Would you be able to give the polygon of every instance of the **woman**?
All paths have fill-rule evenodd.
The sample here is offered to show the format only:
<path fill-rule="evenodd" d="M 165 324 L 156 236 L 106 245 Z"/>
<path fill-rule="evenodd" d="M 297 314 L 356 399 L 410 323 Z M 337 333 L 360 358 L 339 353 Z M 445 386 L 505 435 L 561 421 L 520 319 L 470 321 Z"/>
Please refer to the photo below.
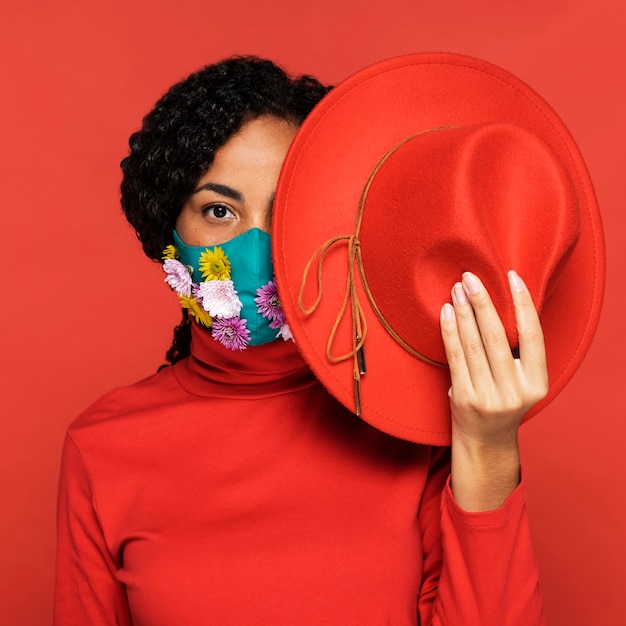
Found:
<path fill-rule="evenodd" d="M 149 258 L 164 262 L 167 283 L 179 293 L 184 315 L 167 356 L 170 365 L 144 381 L 106 394 L 70 426 L 65 444 L 59 502 L 59 536 L 55 624 L 360 624 L 498 624 L 542 624 L 542 607 L 520 480 L 517 428 L 525 412 L 548 391 L 540 324 L 528 292 L 516 273 L 509 274 L 525 361 L 516 368 L 498 316 L 479 278 L 467 272 L 452 288 L 452 303 L 442 308 L 441 327 L 452 374 L 453 451 L 400 441 L 365 424 L 335 401 L 313 376 L 301 358 L 280 311 L 273 284 L 269 240 L 273 196 L 281 166 L 298 126 L 327 89 L 309 76 L 292 80 L 272 63 L 254 58 L 233 58 L 201 70 L 170 89 L 130 139 L 131 154 L 123 160 L 122 205 Z"/>

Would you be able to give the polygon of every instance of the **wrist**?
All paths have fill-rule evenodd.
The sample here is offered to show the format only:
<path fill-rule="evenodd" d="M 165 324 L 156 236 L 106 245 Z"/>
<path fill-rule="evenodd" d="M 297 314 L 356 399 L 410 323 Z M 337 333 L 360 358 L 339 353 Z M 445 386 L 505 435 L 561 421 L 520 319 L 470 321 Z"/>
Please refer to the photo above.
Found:
<path fill-rule="evenodd" d="M 461 436 L 457 433 L 452 442 L 451 488 L 457 502 L 464 510 L 477 512 L 498 509 L 520 483 L 520 462 L 517 436 L 500 438 L 496 440 L 477 440 Z"/>

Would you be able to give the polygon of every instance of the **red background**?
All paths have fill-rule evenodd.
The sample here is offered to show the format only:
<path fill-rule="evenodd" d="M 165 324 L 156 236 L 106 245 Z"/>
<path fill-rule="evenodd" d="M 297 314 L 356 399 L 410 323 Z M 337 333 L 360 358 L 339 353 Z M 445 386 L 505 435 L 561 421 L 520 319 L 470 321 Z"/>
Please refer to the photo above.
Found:
<path fill-rule="evenodd" d="M 55 496 L 61 444 L 65 428 L 78 412 L 104 391 L 147 375 L 160 364 L 179 313 L 157 267 L 144 259 L 118 208 L 119 160 L 125 154 L 127 138 L 156 99 L 172 83 L 202 65 L 236 53 L 253 53 L 276 59 L 294 73 L 309 72 L 334 83 L 366 65 L 399 54 L 430 50 L 468 53 L 501 65 L 528 82 L 555 107 L 576 137 L 592 174 L 605 222 L 608 262 L 607 292 L 600 328 L 585 363 L 565 391 L 547 410 L 522 429 L 522 445 L 533 532 L 539 564 L 550 626 L 625 625 L 626 535 L 624 528 L 626 409 L 623 322 L 626 214 L 623 207 L 626 83 L 626 20 L 621 0 L 477 0 L 354 0 L 201 2 L 197 0 L 20 0 L 4 0 L 0 14 L 0 50 L 2 61 L 2 96 L 0 100 L 2 222 L 0 233 L 5 282 L 1 298 L 0 484 L 3 504 L 0 519 L 0 620 L 13 626 L 49 624 L 52 604 Z"/>

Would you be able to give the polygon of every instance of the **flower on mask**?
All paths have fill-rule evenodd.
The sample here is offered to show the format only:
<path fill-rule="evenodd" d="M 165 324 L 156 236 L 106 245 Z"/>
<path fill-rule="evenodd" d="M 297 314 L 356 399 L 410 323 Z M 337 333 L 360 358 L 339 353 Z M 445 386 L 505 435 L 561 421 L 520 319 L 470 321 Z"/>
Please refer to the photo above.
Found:
<path fill-rule="evenodd" d="M 238 297 L 237 292 L 234 288 L 232 280 L 210 280 L 199 284 L 194 289 L 194 294 L 202 308 L 209 313 L 212 317 L 231 318 L 239 316 L 242 307 L 242 303 Z"/>
<path fill-rule="evenodd" d="M 276 285 L 274 280 L 270 280 L 269 282 L 256 290 L 257 295 L 254 299 L 258 310 L 261 315 L 270 321 L 269 328 L 278 329 L 285 323 L 285 318 L 283 310 L 281 306 L 277 291 Z"/>
<path fill-rule="evenodd" d="M 285 323 L 281 325 L 276 337 L 282 337 L 284 341 L 290 340 L 294 341 L 289 325 Z"/>
<path fill-rule="evenodd" d="M 174 245 L 168 245 L 163 251 L 163 268 L 166 275 L 164 280 L 178 295 L 182 309 L 187 309 L 189 316 L 199 324 L 210 330 L 212 338 L 228 349 L 235 351 L 245 350 L 251 341 L 251 332 L 247 327 L 247 319 L 240 317 L 244 307 L 231 278 L 231 262 L 220 246 L 205 249 L 201 252 L 195 268 L 183 264 L 180 259 L 179 252 Z M 258 315 L 268 320 L 268 326 L 277 331 L 276 338 L 281 337 L 286 341 L 294 339 L 282 309 L 274 279 L 256 290 L 255 304 L 257 312 L 254 316 Z M 199 284 L 193 282 L 193 274 L 199 270 L 205 280 Z"/>
<path fill-rule="evenodd" d="M 170 244 L 165 247 L 162 254 L 162 258 L 164 261 L 170 259 L 175 259 L 177 254 L 177 252 L 175 246 Z"/>
<path fill-rule="evenodd" d="M 213 320 L 213 324 L 211 330 L 212 337 L 227 348 L 236 351 L 245 349 L 250 339 L 250 332 L 247 328 L 245 319 L 241 319 L 238 317 L 230 318 L 217 318 Z"/>
<path fill-rule="evenodd" d="M 199 263 L 199 268 L 205 281 L 218 280 L 227 280 L 231 278 L 231 267 L 230 262 L 220 246 L 215 246 L 212 250 L 208 248 L 200 254 Z"/>
<path fill-rule="evenodd" d="M 166 274 L 164 281 L 181 296 L 189 297 L 191 295 L 192 279 L 188 269 L 179 261 L 172 258 L 167 258 L 163 264 L 163 268 Z"/>
<path fill-rule="evenodd" d="M 180 296 L 180 303 L 182 307 L 188 309 L 191 316 L 200 324 L 208 328 L 212 327 L 213 321 L 211 315 L 202 308 L 201 308 L 196 299 L 192 297 Z"/>

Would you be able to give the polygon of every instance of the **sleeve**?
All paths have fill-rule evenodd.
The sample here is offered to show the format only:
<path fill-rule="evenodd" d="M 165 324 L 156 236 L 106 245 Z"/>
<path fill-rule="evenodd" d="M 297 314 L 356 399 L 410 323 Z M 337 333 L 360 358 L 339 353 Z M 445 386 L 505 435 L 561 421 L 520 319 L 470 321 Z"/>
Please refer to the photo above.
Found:
<path fill-rule="evenodd" d="M 93 626 L 129 626 L 132 622 L 129 611 L 124 585 L 116 579 L 115 574 L 118 567 L 106 544 L 95 503 L 89 471 L 72 437 L 68 432 L 63 452 L 58 498 L 57 521 L 57 548 L 54 620 L 54 626 L 88 625 Z"/>
<path fill-rule="evenodd" d="M 426 626 L 544 626 L 542 599 L 538 583 L 538 572 L 530 537 L 524 485 L 520 484 L 499 509 L 478 513 L 465 512 L 456 502 L 449 486 L 449 449 L 435 452 L 419 514 L 424 554 L 423 581 L 418 598 L 418 625 Z"/>

